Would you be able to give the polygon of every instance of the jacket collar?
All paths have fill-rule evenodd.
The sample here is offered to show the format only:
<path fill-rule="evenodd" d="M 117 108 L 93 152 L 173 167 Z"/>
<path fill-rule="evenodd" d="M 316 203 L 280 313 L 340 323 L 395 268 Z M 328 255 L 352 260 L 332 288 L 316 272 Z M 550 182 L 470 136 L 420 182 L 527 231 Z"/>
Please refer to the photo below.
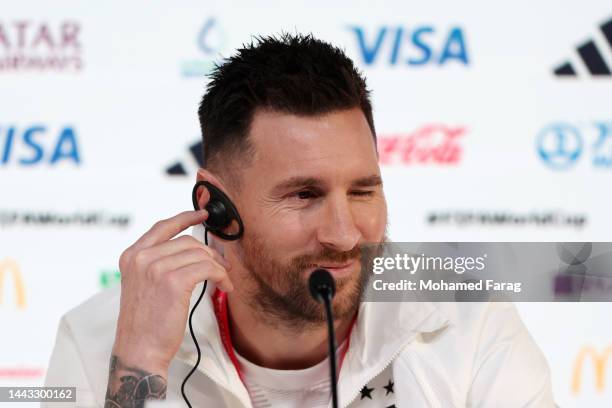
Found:
<path fill-rule="evenodd" d="M 194 334 L 201 350 L 201 359 L 198 369 L 216 383 L 236 395 L 246 406 L 250 406 L 248 392 L 244 386 L 221 340 L 221 332 L 214 312 L 213 295 L 216 289 L 214 284 L 208 281 L 206 291 L 194 314 L 192 323 Z M 197 351 L 193 342 L 187 325 L 181 345 L 175 357 L 191 366 L 195 364 L 197 357 Z M 191 311 L 201 293 L 203 284 L 198 284 L 192 295 L 190 304 Z"/>
<path fill-rule="evenodd" d="M 363 302 L 360 306 L 357 322 L 350 339 L 350 346 L 343 363 L 338 382 L 339 400 L 343 407 L 355 397 L 355 391 L 360 389 L 389 366 L 406 346 L 422 333 L 428 333 L 444 329 L 449 325 L 449 319 L 431 302 Z"/>

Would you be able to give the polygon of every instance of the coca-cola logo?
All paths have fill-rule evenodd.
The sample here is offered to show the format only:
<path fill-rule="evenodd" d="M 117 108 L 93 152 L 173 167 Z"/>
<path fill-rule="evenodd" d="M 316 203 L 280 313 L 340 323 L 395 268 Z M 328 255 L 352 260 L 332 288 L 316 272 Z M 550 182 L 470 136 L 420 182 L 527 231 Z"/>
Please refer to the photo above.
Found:
<path fill-rule="evenodd" d="M 17 71 L 79 71 L 83 69 L 81 34 L 81 24 L 75 21 L 62 21 L 55 23 L 25 20 L 17 20 L 6 22 L 0 22 L 0 72 Z"/>
<path fill-rule="evenodd" d="M 462 158 L 463 148 L 461 144 L 461 140 L 467 132 L 467 128 L 463 126 L 449 126 L 441 124 L 428 124 L 408 133 L 388 134 L 377 135 L 378 143 L 379 160 L 381 165 L 457 165 Z"/>

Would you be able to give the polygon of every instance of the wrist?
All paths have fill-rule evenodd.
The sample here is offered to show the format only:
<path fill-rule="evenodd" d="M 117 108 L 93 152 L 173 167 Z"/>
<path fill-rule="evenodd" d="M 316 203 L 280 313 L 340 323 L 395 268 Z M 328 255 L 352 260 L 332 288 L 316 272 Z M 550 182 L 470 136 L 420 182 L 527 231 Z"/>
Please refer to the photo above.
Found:
<path fill-rule="evenodd" d="M 116 357 L 124 366 L 136 368 L 152 374 L 155 374 L 167 378 L 167 374 L 170 361 L 164 356 L 160 355 L 159 351 L 154 348 L 147 346 L 132 344 L 124 342 L 116 341 L 112 350 L 112 356 Z"/>

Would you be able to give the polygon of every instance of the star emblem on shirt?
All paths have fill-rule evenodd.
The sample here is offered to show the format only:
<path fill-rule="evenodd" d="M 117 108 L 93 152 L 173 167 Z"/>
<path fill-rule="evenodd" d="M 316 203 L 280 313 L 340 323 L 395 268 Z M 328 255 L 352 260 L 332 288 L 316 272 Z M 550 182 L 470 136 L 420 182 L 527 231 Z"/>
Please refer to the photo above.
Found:
<path fill-rule="evenodd" d="M 367 398 L 372 399 L 371 392 L 375 389 L 373 388 L 368 388 L 367 384 L 366 386 L 365 384 L 364 387 L 360 390 L 361 394 L 361 400 L 362 400 L 367 397 Z"/>
<path fill-rule="evenodd" d="M 388 395 L 390 393 L 394 393 L 394 388 L 393 390 L 394 384 L 394 382 L 390 379 L 387 385 L 383 387 L 386 391 L 386 394 L 384 395 Z"/>

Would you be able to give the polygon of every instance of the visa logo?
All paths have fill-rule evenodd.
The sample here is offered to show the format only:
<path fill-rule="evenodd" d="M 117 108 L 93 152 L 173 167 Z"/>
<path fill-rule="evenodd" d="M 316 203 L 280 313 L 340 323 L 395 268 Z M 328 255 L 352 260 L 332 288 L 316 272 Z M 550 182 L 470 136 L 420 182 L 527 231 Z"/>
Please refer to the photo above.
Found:
<path fill-rule="evenodd" d="M 31 166 L 43 163 L 51 165 L 67 161 L 79 165 L 81 161 L 76 131 L 73 127 L 65 126 L 56 131 L 52 131 L 43 125 L 33 125 L 25 128 L 13 126 L 5 127 L 0 125 L 0 167 L 13 164 L 21 166 Z"/>
<path fill-rule="evenodd" d="M 452 62 L 464 65 L 469 65 L 468 50 L 466 44 L 466 38 L 463 31 L 460 27 L 451 27 L 446 33 L 442 33 L 431 26 L 419 26 L 412 29 L 401 26 L 392 27 L 383 26 L 367 34 L 365 28 L 358 26 L 349 26 L 355 36 L 360 54 L 366 65 L 373 65 L 378 62 L 385 63 L 392 65 L 420 66 L 428 64 L 443 65 Z"/>

